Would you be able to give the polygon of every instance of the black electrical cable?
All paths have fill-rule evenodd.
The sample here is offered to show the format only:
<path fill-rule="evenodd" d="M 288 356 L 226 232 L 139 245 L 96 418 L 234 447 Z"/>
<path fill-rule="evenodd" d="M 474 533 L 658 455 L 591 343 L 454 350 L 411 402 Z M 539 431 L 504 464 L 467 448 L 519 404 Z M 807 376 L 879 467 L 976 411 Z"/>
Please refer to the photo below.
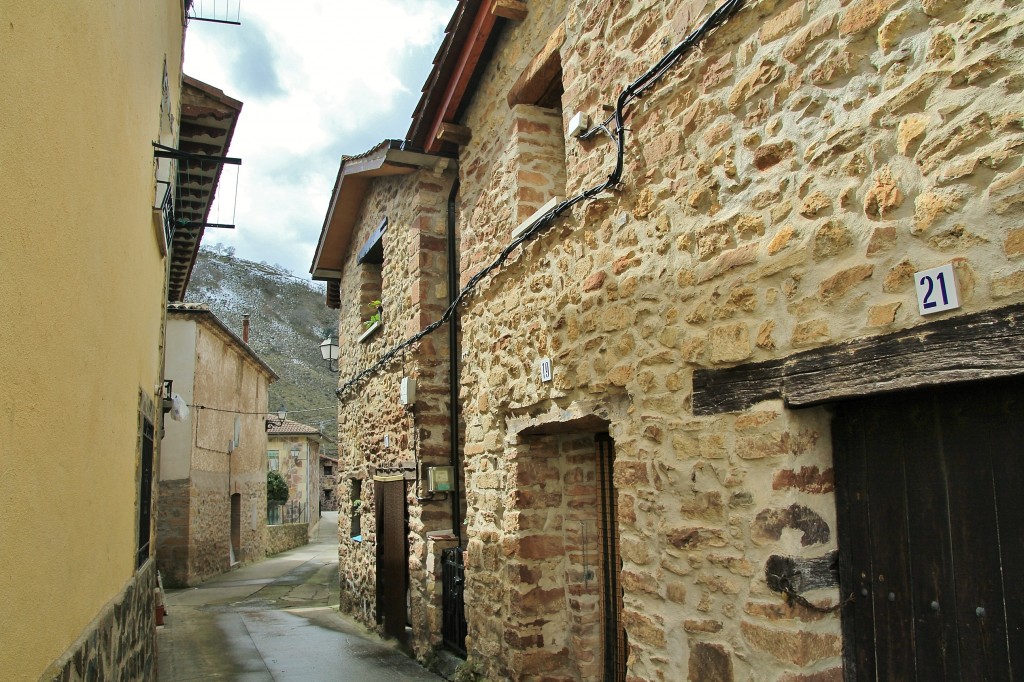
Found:
<path fill-rule="evenodd" d="M 616 161 L 614 169 L 605 181 L 561 202 L 541 216 L 501 251 L 494 260 L 471 277 L 441 316 L 422 330 L 386 352 L 379 360 L 354 376 L 335 391 L 339 401 L 350 390 L 367 378 L 389 366 L 397 355 L 435 331 L 450 320 L 459 306 L 485 277 L 502 265 L 519 246 L 535 238 L 559 216 L 576 204 L 617 186 L 620 182 L 624 166 L 626 108 L 653 86 L 713 30 L 727 21 L 741 9 L 746 0 L 726 0 L 699 26 L 643 74 L 623 89 L 618 96 L 614 112 L 604 123 L 592 127 L 580 135 L 580 139 L 588 139 L 601 131 L 608 132 L 607 123 L 615 122 Z"/>

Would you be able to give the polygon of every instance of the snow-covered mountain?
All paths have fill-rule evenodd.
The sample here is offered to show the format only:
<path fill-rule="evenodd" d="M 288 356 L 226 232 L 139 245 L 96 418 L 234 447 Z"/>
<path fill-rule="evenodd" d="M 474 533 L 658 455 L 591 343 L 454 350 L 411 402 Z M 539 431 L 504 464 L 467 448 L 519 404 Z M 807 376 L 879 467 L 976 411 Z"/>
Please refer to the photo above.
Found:
<path fill-rule="evenodd" d="M 337 375 L 329 372 L 320 355 L 319 343 L 337 329 L 337 312 L 326 307 L 323 285 L 297 277 L 281 267 L 235 258 L 233 249 L 216 245 L 201 249 L 188 286 L 186 301 L 206 304 L 237 336 L 242 337 L 242 314 L 250 314 L 249 345 L 281 376 L 269 389 L 269 410 L 287 409 L 291 419 L 322 428 L 327 435 L 335 435 Z"/>

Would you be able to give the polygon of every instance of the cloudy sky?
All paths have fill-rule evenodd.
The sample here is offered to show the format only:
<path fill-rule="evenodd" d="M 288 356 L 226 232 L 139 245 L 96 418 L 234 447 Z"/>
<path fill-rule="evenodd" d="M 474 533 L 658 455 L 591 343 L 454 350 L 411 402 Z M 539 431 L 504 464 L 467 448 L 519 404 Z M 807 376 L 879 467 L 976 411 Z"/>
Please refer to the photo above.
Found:
<path fill-rule="evenodd" d="M 226 165 L 221 181 L 218 204 L 211 213 L 210 222 L 235 222 L 236 230 L 209 229 L 203 243 L 234 246 L 239 257 L 280 265 L 306 278 L 342 155 L 362 153 L 386 138 L 405 138 L 413 109 L 457 0 L 296 0 L 288 4 L 275 0 L 239 0 L 196 0 L 195 10 L 222 18 L 240 12 L 241 26 L 192 21 L 187 28 L 184 73 L 217 87 L 244 104 L 228 155 L 243 158 L 241 168 Z"/>

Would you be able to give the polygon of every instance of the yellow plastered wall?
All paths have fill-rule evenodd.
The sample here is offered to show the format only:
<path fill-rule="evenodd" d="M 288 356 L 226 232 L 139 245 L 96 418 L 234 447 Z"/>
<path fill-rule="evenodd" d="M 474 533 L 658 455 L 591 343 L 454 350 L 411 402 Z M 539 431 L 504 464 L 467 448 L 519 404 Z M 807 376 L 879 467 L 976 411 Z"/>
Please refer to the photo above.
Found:
<path fill-rule="evenodd" d="M 166 261 L 153 205 L 154 187 L 153 141 L 160 136 L 165 62 L 169 87 L 166 113 L 178 118 L 183 32 L 181 0 L 7 2 L 0 9 L 0 417 L 0 539 L 0 669 L 6 679 L 36 679 L 77 640 L 134 577 L 137 536 L 138 456 L 140 390 L 158 405 Z"/>

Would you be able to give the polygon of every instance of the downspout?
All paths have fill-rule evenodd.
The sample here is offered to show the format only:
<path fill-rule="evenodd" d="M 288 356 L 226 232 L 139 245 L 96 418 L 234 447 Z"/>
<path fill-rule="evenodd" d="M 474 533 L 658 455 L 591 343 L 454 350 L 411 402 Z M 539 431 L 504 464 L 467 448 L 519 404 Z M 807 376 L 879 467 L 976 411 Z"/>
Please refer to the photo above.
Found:
<path fill-rule="evenodd" d="M 460 414 L 459 391 L 459 353 L 458 330 L 459 318 L 457 308 L 453 313 L 449 322 L 449 396 L 450 430 L 450 463 L 453 471 L 452 512 L 453 533 L 459 537 L 459 544 L 462 545 L 461 500 L 461 473 L 459 463 L 459 428 Z M 456 219 L 457 197 L 460 184 L 457 178 L 448 197 L 447 230 L 447 251 L 448 297 L 449 306 L 455 301 L 459 288 L 459 273 L 456 244 Z"/>

